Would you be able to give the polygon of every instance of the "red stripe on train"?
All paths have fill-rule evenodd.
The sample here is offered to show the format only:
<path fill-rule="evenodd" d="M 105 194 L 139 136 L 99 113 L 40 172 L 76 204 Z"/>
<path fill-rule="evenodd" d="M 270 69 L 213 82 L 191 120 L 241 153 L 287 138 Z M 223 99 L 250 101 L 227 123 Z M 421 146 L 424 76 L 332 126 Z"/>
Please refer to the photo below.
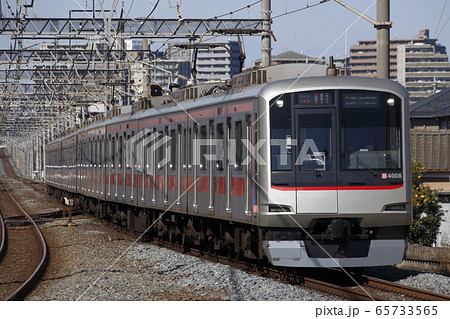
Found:
<path fill-rule="evenodd" d="M 350 186 L 328 187 L 287 187 L 271 186 L 272 189 L 284 191 L 321 191 L 332 190 L 336 191 L 341 190 L 390 190 L 402 188 L 405 185 L 400 185 L 378 186 Z"/>

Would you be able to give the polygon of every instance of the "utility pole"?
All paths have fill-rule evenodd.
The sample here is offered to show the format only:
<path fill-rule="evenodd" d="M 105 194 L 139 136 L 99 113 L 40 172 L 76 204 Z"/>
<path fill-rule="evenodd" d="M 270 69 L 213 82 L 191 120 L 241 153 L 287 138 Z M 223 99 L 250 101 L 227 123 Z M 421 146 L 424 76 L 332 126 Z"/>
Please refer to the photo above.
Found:
<path fill-rule="evenodd" d="M 376 25 L 377 31 L 377 77 L 382 78 L 389 79 L 390 75 L 390 28 L 392 24 L 389 22 L 390 18 L 390 0 L 377 0 L 377 20 L 378 24 Z"/>
<path fill-rule="evenodd" d="M 334 0 L 334 1 L 373 24 L 377 31 L 377 78 L 384 78 L 389 79 L 390 71 L 390 30 L 389 30 L 392 26 L 392 22 L 389 21 L 390 17 L 390 0 L 377 0 L 377 21 L 370 18 L 349 5 L 345 3 L 341 0 Z"/>
<path fill-rule="evenodd" d="M 271 0 L 262 0 L 261 11 L 261 19 L 263 20 L 263 24 L 262 28 L 263 30 L 263 34 L 261 38 L 262 67 L 270 66 L 271 62 L 271 22 L 272 24 L 271 17 Z"/>
<path fill-rule="evenodd" d="M 143 66 L 143 80 L 142 78 L 143 86 L 143 97 L 149 97 L 150 95 L 150 86 L 149 88 L 150 82 L 150 76 L 149 78 L 150 70 L 149 66 L 150 58 L 150 48 L 149 41 L 146 37 L 143 40 L 143 52 L 142 59 L 145 63 L 146 62 Z M 156 77 L 156 71 L 154 75 L 155 79 Z"/>

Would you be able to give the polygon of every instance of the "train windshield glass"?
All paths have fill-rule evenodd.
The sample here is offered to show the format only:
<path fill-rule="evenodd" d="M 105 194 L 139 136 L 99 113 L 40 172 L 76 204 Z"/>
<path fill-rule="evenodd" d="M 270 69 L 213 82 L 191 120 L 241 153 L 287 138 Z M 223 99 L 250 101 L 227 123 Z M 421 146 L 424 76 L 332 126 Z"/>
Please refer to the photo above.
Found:
<path fill-rule="evenodd" d="M 341 169 L 348 170 L 397 169 L 401 169 L 401 100 L 397 97 L 391 94 L 380 92 L 351 90 L 353 91 L 342 91 L 340 95 L 340 137 Z"/>
<path fill-rule="evenodd" d="M 270 129 L 272 164 L 272 171 L 290 171 L 292 168 L 292 147 L 291 110 L 290 95 L 286 94 L 271 101 L 270 115 L 271 119 L 271 131 Z"/>

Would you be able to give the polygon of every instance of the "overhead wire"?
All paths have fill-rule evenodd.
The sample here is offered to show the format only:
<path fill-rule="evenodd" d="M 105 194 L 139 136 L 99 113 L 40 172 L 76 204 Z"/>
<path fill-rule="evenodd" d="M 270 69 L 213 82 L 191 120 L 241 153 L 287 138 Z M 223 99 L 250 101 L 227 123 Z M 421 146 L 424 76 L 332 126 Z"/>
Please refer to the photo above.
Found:
<path fill-rule="evenodd" d="M 272 19 L 275 19 L 288 15 L 305 10 L 311 8 L 318 6 L 325 3 L 329 2 L 329 0 L 323 0 L 318 3 L 317 3 L 310 5 L 309 6 L 309 1 L 305 7 L 300 8 L 290 11 L 280 14 L 276 16 L 273 16 Z"/>
<path fill-rule="evenodd" d="M 245 6 L 229 12 L 222 14 L 206 19 L 207 20 L 215 20 L 222 17 L 229 15 L 232 15 L 243 10 L 248 9 L 257 4 L 261 2 L 263 0 L 259 0 Z M 208 41 L 210 41 L 217 38 L 221 36 L 221 35 L 214 36 L 210 37 L 207 39 L 203 40 L 203 34 L 202 36 L 198 42 L 199 43 L 204 43 Z M 170 41 L 172 37 L 170 37 L 165 41 L 164 41 L 162 45 L 155 51 L 158 52 Z"/>
<path fill-rule="evenodd" d="M 437 35 L 436 37 L 437 39 L 445 28 L 447 24 L 450 20 L 450 14 L 445 23 L 438 34 Z"/>
<path fill-rule="evenodd" d="M 434 38 L 436 38 L 436 35 L 438 31 L 441 20 L 445 10 L 446 5 L 448 0 L 445 0 L 445 2 L 443 8 L 441 12 L 441 14 L 438 20 L 438 23 L 437 24 L 435 33 Z"/>
<path fill-rule="evenodd" d="M 252 3 L 240 8 L 226 13 L 209 18 L 209 20 L 217 19 L 221 17 L 229 15 L 233 15 L 233 14 L 249 8 L 261 2 L 263 0 L 259 0 Z"/>
<path fill-rule="evenodd" d="M 185 111 L 188 116 L 190 116 L 193 121 L 196 122 L 196 121 L 176 100 L 172 98 L 170 94 L 169 95 L 176 104 L 184 111 Z M 155 78 L 154 80 L 151 74 L 144 69 L 144 73 L 147 75 L 156 82 Z M 153 13 L 156 8 L 156 7 L 160 1 L 158 0 L 157 4 L 155 5 L 153 9 L 147 17 L 146 19 Z M 112 37 L 109 30 L 105 30 L 105 35 L 109 37 Z M 129 53 L 122 47 L 119 48 L 124 51 L 125 51 L 125 53 L 129 58 L 131 57 Z M 73 0 L 79 7 L 83 9 L 77 1 L 78 0 Z M 146 20 L 141 20 L 144 21 Z M 168 93 L 170 92 L 165 92 Z"/>

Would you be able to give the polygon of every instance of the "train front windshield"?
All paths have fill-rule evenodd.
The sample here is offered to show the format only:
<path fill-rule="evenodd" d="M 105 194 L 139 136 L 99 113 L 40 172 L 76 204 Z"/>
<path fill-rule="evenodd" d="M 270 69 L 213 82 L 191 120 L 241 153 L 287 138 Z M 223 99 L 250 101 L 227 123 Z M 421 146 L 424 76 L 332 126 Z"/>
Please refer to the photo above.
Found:
<path fill-rule="evenodd" d="M 371 92 L 352 91 L 341 93 L 341 126 L 340 130 L 341 146 L 340 150 L 341 154 L 341 168 L 345 170 L 364 169 L 401 169 L 401 114 L 400 101 L 394 97 L 389 97 L 389 95 L 377 92 Z"/>
<path fill-rule="evenodd" d="M 270 101 L 271 131 L 271 158 L 272 184 L 291 187 L 334 187 L 358 185 L 368 186 L 398 185 L 403 183 L 402 173 L 402 147 L 401 140 L 402 114 L 401 99 L 391 93 L 362 90 L 328 90 L 326 91 L 312 91 L 292 93 L 276 97 Z"/>

